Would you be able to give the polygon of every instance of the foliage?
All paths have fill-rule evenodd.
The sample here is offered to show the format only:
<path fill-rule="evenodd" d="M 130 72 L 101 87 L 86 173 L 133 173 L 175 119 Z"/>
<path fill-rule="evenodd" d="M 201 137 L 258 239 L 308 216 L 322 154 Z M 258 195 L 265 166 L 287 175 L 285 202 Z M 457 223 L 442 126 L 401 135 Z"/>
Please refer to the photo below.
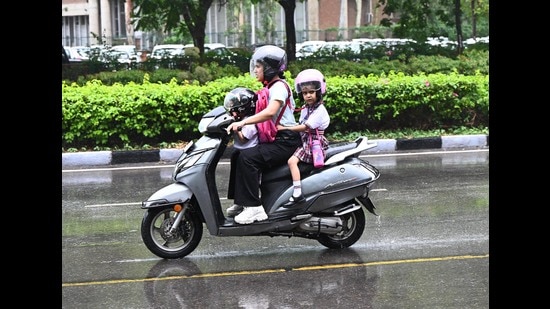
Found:
<path fill-rule="evenodd" d="M 478 43 L 471 46 L 459 57 L 455 56 L 451 57 L 436 54 L 440 49 L 430 49 L 432 56 L 424 56 L 419 53 L 409 53 L 406 46 L 401 49 L 394 49 L 393 56 L 375 56 L 372 60 L 367 52 L 362 55 L 363 59 L 333 61 L 324 61 L 320 58 L 315 56 L 303 58 L 290 63 L 289 70 L 294 76 L 304 69 L 315 67 L 328 76 L 349 75 L 357 76 L 374 74 L 378 75 L 392 71 L 408 74 L 416 74 L 420 72 L 428 73 L 450 73 L 455 71 L 465 75 L 473 75 L 477 72 L 488 75 L 489 69 L 489 60 L 488 43 Z M 166 83 L 175 77 L 179 83 L 186 81 L 192 82 L 197 81 L 202 84 L 218 78 L 234 76 L 249 72 L 249 59 L 252 53 L 243 49 L 232 50 L 236 55 L 234 64 L 217 60 L 213 58 L 201 65 L 197 63 L 189 64 L 177 64 L 176 67 L 193 67 L 193 70 L 171 69 L 161 68 L 155 69 L 156 62 L 148 62 L 142 63 L 134 69 L 111 72 L 91 73 L 87 74 L 83 64 L 74 65 L 74 73 L 67 67 L 63 68 L 62 78 L 68 83 L 75 82 L 79 85 L 83 85 L 87 82 L 96 79 L 101 80 L 104 85 L 111 85 L 116 82 L 125 83 L 132 81 L 140 84 L 144 75 L 148 73 L 150 82 L 161 82 Z M 196 74 L 198 68 L 199 72 L 205 68 L 209 73 Z"/>
<path fill-rule="evenodd" d="M 198 47 L 201 58 L 204 54 L 205 33 L 207 12 L 214 0 L 197 0 L 193 1 L 185 0 L 173 0 L 169 1 L 159 0 L 133 0 L 136 6 L 137 10 L 132 13 L 133 20 L 136 30 L 151 30 L 162 29 L 169 34 L 174 29 L 179 36 L 184 37 L 189 33 L 192 37 L 194 45 Z"/>
<path fill-rule="evenodd" d="M 63 82 L 62 90 L 62 142 L 64 149 L 73 148 L 122 147 L 128 145 L 153 145 L 162 141 L 169 142 L 192 139 L 197 136 L 196 128 L 201 116 L 213 107 L 222 105 L 225 94 L 236 87 L 246 87 L 256 91 L 262 86 L 248 74 L 218 79 L 204 84 L 184 82 L 180 83 L 174 77 L 169 83 L 152 83 L 146 73 L 142 83 L 115 84 L 108 86 L 97 80 L 88 82 L 83 86 Z M 328 89 L 325 99 L 331 118 L 330 133 L 337 132 L 343 134 L 368 130 L 375 132 L 389 130 L 419 130 L 450 129 L 458 127 L 488 127 L 489 114 L 488 93 L 488 75 L 465 76 L 456 73 L 448 74 L 421 74 L 410 76 L 400 73 L 391 72 L 377 76 L 342 76 L 326 77 Z M 294 84 L 291 73 L 287 72 L 286 77 L 289 83 Z"/>
<path fill-rule="evenodd" d="M 422 43 L 429 37 L 436 37 L 443 36 L 456 41 L 458 36 L 463 37 L 476 37 L 488 35 L 489 4 L 487 0 L 379 0 L 379 6 L 384 6 L 383 11 L 388 16 L 399 16 L 399 20 L 394 26 L 394 33 L 395 37 L 410 38 Z M 389 18 L 383 18 L 381 25 L 390 27 L 393 24 L 393 20 Z M 484 35 L 480 35 L 477 31 L 480 23 L 484 28 Z M 467 30 L 467 35 L 463 35 L 463 30 Z"/>

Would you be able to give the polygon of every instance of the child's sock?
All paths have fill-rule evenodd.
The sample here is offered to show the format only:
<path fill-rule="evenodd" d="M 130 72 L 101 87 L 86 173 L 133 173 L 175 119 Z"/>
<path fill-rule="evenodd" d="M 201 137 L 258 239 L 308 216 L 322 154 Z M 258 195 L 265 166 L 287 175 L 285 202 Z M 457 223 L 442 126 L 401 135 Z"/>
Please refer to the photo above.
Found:
<path fill-rule="evenodd" d="M 293 181 L 293 185 L 294 189 L 293 193 L 293 197 L 298 197 L 302 194 L 301 185 L 301 181 Z"/>

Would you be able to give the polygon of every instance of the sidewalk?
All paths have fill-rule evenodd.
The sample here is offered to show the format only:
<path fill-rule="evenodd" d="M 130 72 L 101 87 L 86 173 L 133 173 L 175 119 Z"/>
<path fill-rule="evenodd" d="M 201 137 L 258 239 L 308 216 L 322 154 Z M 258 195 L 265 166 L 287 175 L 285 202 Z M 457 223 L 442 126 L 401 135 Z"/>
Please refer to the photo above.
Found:
<path fill-rule="evenodd" d="M 62 168 L 81 166 L 98 166 L 113 165 L 131 163 L 144 163 L 148 162 L 155 163 L 162 162 L 170 164 L 175 162 L 182 152 L 182 149 L 157 149 L 153 150 L 121 151 L 103 151 L 68 153 L 62 153 Z M 377 146 L 366 151 L 366 154 L 387 153 L 398 151 L 425 150 L 425 149 L 438 150 L 455 150 L 485 148 L 489 148 L 489 135 L 457 135 L 455 136 L 447 136 L 411 139 L 387 139 L 371 140 L 371 142 L 376 142 Z M 225 154 L 231 153 L 229 147 Z"/>

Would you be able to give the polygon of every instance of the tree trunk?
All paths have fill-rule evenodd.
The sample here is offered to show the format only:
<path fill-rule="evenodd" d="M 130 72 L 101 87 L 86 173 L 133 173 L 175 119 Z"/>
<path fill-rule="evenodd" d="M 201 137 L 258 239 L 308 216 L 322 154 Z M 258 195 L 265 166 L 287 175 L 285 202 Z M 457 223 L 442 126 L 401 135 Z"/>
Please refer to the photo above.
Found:
<path fill-rule="evenodd" d="M 477 0 L 471 0 L 471 4 L 472 20 L 472 36 L 473 38 L 477 38 L 477 31 L 476 27 L 477 19 L 477 15 L 475 11 L 476 4 Z"/>
<path fill-rule="evenodd" d="M 464 47 L 463 41 L 463 37 L 461 25 L 461 9 L 460 0 L 454 0 L 455 7 L 454 11 L 456 27 L 457 38 L 457 42 L 458 46 L 457 45 L 458 54 L 461 55 Z"/>
<path fill-rule="evenodd" d="M 127 39 L 126 43 L 129 45 L 135 45 L 134 38 L 134 29 L 132 23 L 131 17 L 133 9 L 133 4 L 132 0 L 126 0 L 125 7 L 125 13 L 126 33 Z"/>
<path fill-rule="evenodd" d="M 290 62 L 296 60 L 296 37 L 294 19 L 294 14 L 296 6 L 296 0 L 278 0 L 278 3 L 283 7 L 285 15 L 285 24 L 286 42 L 285 47 L 286 45 L 287 60 Z"/>

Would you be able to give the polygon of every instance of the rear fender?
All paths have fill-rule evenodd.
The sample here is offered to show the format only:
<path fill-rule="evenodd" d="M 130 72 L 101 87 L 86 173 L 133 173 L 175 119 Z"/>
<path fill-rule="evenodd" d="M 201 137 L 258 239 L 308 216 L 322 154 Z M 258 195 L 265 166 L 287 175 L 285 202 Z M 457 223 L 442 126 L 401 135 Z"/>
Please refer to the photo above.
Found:
<path fill-rule="evenodd" d="M 379 215 L 377 213 L 376 215 L 375 208 L 376 208 L 373 203 L 368 196 L 364 197 L 362 196 L 356 197 L 356 199 L 371 213 L 377 216 Z"/>

